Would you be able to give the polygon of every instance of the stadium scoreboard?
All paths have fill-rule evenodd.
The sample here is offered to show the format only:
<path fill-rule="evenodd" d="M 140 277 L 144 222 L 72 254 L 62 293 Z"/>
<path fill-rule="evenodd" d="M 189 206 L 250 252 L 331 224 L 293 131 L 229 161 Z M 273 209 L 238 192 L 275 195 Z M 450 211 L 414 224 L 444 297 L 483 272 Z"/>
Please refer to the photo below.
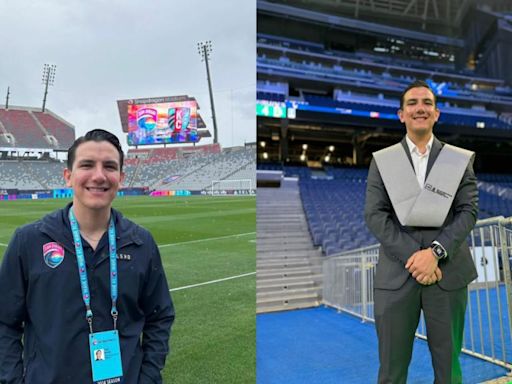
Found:
<path fill-rule="evenodd" d="M 128 133 L 127 138 L 129 145 L 137 146 L 142 145 L 168 144 L 181 143 L 197 143 L 201 137 L 198 130 L 201 126 L 202 121 L 198 113 L 199 108 L 195 98 L 187 96 L 170 96 L 165 97 L 137 99 L 119 100 L 118 105 L 123 131 Z"/>

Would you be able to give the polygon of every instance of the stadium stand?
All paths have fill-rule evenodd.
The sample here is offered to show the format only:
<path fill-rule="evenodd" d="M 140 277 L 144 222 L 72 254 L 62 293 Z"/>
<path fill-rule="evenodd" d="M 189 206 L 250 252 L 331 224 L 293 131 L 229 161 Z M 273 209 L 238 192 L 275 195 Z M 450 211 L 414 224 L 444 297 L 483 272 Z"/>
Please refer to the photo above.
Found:
<path fill-rule="evenodd" d="M 455 0 L 442 3 L 428 0 L 382 1 L 258 0 L 257 67 L 258 182 L 270 184 L 270 176 L 280 173 L 281 179 L 272 183 L 278 191 L 289 177 L 298 178 L 301 201 L 313 247 L 332 257 L 323 257 L 322 283 L 322 303 L 355 314 L 365 320 L 372 317 L 371 310 L 359 312 L 367 300 L 372 304 L 372 273 L 377 262 L 377 241 L 366 228 L 363 216 L 367 171 L 373 152 L 400 141 L 405 131 L 397 116 L 400 96 L 405 87 L 417 79 L 426 81 L 434 91 L 441 114 L 434 133 L 440 140 L 476 151 L 474 166 L 477 173 L 480 202 L 478 219 L 512 215 L 512 180 L 510 173 L 512 146 L 512 78 L 510 49 L 512 45 L 512 3 L 492 0 L 471 1 Z M 489 235 L 473 235 L 477 245 L 490 247 L 496 232 Z M 490 251 L 480 257 L 475 245 L 473 251 L 478 269 L 487 264 Z M 257 273 L 272 271 L 259 267 L 266 255 L 257 247 Z M 286 215 L 277 210 L 265 220 L 285 221 Z M 271 202 L 275 195 L 267 191 L 258 202 L 258 206 Z M 502 225 L 506 220 L 492 219 L 480 225 Z M 358 371 L 357 379 L 348 382 L 370 382 L 376 379 L 362 378 Z M 507 255 L 502 241 L 496 257 Z M 289 333 L 288 323 L 284 322 L 278 332 Z M 289 348 L 278 351 L 288 358 Z M 355 296 L 355 305 L 340 305 L 344 300 L 351 304 Z M 306 353 L 306 359 L 314 360 L 315 355 Z M 287 268 L 275 267 L 284 275 Z M 263 303 L 263 297 L 257 296 L 257 304 Z M 258 278 L 257 291 L 264 282 Z M 338 300 L 329 302 L 330 294 Z M 332 379 L 340 379 L 339 372 Z"/>
<path fill-rule="evenodd" d="M 258 188 L 257 197 L 257 231 L 258 235 L 257 250 L 259 256 L 257 260 L 257 312 L 266 312 L 310 307 L 318 305 L 321 298 L 320 290 L 321 284 L 321 253 L 312 243 L 308 235 L 308 228 L 301 202 L 297 180 L 291 180 L 284 183 L 283 188 Z"/>
<path fill-rule="evenodd" d="M 72 144 L 75 139 L 75 135 L 73 127 L 68 124 L 58 117 L 50 112 L 46 111 L 47 112 L 33 112 L 33 114 L 36 118 L 51 135 L 56 138 L 61 148 L 69 148 Z"/>
<path fill-rule="evenodd" d="M 1 140 L 7 147 L 20 148 L 47 149 L 67 150 L 74 140 L 75 136 L 74 127 L 70 124 L 50 111 L 42 112 L 34 108 L 12 106 L 8 109 L 0 108 L 0 122 Z"/>
<path fill-rule="evenodd" d="M 129 150 L 124 169 L 126 176 L 124 186 L 129 187 L 147 187 L 151 189 L 168 190 L 191 190 L 195 191 L 210 190 L 213 180 L 232 180 L 247 179 L 251 180 L 252 189 L 256 187 L 255 176 L 255 152 L 253 148 L 238 147 L 221 150 L 220 145 L 208 145 L 201 147 L 156 148 L 139 150 Z M 0 161 L 0 189 L 39 190 L 46 190 L 66 187 L 63 178 L 64 163 L 51 159 L 10 159 Z"/>
<path fill-rule="evenodd" d="M 322 179 L 315 178 L 308 167 L 280 167 L 286 177 L 299 178 L 300 195 L 304 211 L 307 219 L 310 236 L 314 245 L 322 248 L 324 255 L 331 255 L 348 250 L 376 244 L 376 240 L 366 227 L 363 215 L 367 173 L 367 168 L 333 167 L 328 167 Z M 512 215 L 512 175 L 486 174 L 477 174 L 479 193 L 479 209 L 478 220 L 501 215 L 507 217 Z M 279 169 L 279 165 L 260 164 L 257 169 Z"/>
<path fill-rule="evenodd" d="M 211 186 L 212 181 L 244 179 L 252 179 L 252 185 L 255 186 L 255 150 L 250 148 L 227 148 L 222 151 L 218 144 L 211 145 L 188 147 L 141 149 L 130 149 L 127 155 L 125 170 L 126 174 L 125 186 L 142 187 L 147 186 L 151 189 L 168 190 L 192 190 L 199 191 L 207 189 Z"/>

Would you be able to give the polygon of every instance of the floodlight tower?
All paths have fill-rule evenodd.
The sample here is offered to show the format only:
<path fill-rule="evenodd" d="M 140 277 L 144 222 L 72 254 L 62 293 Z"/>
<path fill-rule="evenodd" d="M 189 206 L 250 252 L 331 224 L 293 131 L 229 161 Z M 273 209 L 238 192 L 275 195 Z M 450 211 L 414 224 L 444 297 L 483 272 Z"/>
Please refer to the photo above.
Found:
<path fill-rule="evenodd" d="M 6 99 L 5 108 L 7 111 L 9 104 L 10 88 L 8 85 Z"/>
<path fill-rule="evenodd" d="M 209 40 L 204 42 L 200 42 L 197 44 L 198 48 L 198 52 L 201 57 L 201 61 L 205 61 L 206 67 L 207 76 L 212 112 L 212 117 L 214 129 L 214 143 L 218 143 L 218 135 L 217 128 L 215 111 L 213 94 L 212 90 L 211 79 L 209 68 L 209 64 L 208 60 L 210 55 L 212 51 L 212 44 Z"/>
<path fill-rule="evenodd" d="M 42 83 L 45 84 L 45 88 L 44 97 L 43 101 L 42 112 L 45 112 L 45 107 L 48 90 L 48 88 L 51 84 L 53 86 L 55 78 L 56 66 L 55 64 L 49 65 L 51 64 L 44 64 L 42 78 Z"/>

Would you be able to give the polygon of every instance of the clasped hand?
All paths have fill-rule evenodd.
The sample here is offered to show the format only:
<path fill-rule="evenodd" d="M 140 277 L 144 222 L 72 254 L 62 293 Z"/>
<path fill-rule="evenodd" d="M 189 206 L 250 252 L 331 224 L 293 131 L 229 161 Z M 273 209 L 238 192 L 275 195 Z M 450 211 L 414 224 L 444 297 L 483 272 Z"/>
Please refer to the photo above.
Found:
<path fill-rule="evenodd" d="M 438 261 L 433 254 L 431 248 L 427 248 L 416 252 L 409 258 L 405 266 L 405 267 L 420 284 L 425 285 L 431 285 L 442 279 L 442 273 L 438 265 Z"/>

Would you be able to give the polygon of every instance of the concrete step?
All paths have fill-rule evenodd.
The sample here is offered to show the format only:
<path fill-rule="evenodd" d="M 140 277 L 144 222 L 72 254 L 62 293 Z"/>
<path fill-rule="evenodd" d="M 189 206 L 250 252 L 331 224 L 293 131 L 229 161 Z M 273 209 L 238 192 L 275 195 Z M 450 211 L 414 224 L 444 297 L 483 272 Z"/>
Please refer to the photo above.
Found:
<path fill-rule="evenodd" d="M 264 220 L 259 220 L 257 219 L 256 223 L 256 227 L 261 229 L 265 229 L 267 227 L 276 227 L 280 226 L 283 229 L 294 227 L 308 227 L 306 220 L 276 220 L 272 221 Z"/>
<path fill-rule="evenodd" d="M 303 208 L 300 206 L 291 207 L 284 209 L 276 207 L 257 207 L 256 217 L 259 218 L 269 219 L 282 217 L 286 217 L 291 219 L 296 218 L 303 218 L 305 217 Z"/>
<path fill-rule="evenodd" d="M 283 300 L 287 300 L 290 298 L 296 298 L 303 297 L 314 298 L 319 299 L 321 291 L 319 287 L 308 287 L 304 288 L 291 288 L 281 290 L 257 292 L 256 297 L 256 302 L 265 302 L 265 300 L 276 299 Z"/>
<path fill-rule="evenodd" d="M 267 271 L 257 271 L 257 280 L 263 280 L 283 278 L 287 278 L 302 277 L 311 279 L 312 275 L 321 273 L 321 266 L 311 266 L 309 267 L 287 268 L 279 269 L 275 269 Z"/>
<path fill-rule="evenodd" d="M 257 252 L 276 251 L 290 251 L 292 252 L 298 250 L 312 249 L 312 245 L 308 242 L 296 243 L 267 244 L 259 242 L 257 242 L 256 245 Z"/>
<path fill-rule="evenodd" d="M 305 216 L 302 210 L 297 210 L 297 212 L 277 212 L 269 210 L 268 215 L 262 214 L 265 212 L 257 212 L 257 219 L 263 219 L 267 220 L 272 221 L 284 220 L 305 219 Z"/>
<path fill-rule="evenodd" d="M 256 292 L 270 292 L 281 291 L 291 289 L 315 288 L 322 289 L 312 280 L 303 280 L 305 279 L 295 282 L 291 282 L 280 280 L 279 281 L 271 280 L 270 283 L 264 280 L 261 280 L 257 282 Z"/>
<path fill-rule="evenodd" d="M 288 251 L 276 250 L 271 250 L 265 251 L 257 249 L 257 260 L 262 259 L 274 258 L 277 259 L 293 259 L 305 257 L 322 257 L 321 251 L 318 249 L 311 246 L 310 248 L 295 250 L 292 252 Z"/>
<path fill-rule="evenodd" d="M 305 258 L 299 258 L 295 259 L 289 260 L 276 259 L 278 260 L 273 259 L 265 260 L 257 260 L 256 265 L 257 270 L 260 271 L 271 269 L 279 269 L 290 268 L 303 267 L 307 267 L 311 265 L 309 259 Z"/>
<path fill-rule="evenodd" d="M 324 276 L 320 273 L 316 273 L 308 276 L 300 276 L 296 277 L 290 276 L 284 277 L 280 276 L 272 278 L 257 279 L 256 283 L 257 287 L 261 285 L 261 286 L 274 285 L 282 284 L 287 285 L 296 283 L 313 281 L 320 286 Z"/>
<path fill-rule="evenodd" d="M 279 233 L 279 237 L 273 232 L 257 232 L 257 239 L 260 240 L 269 240 L 280 239 L 291 240 L 298 239 L 296 240 L 304 239 L 306 234 L 302 231 L 283 231 Z M 309 233 L 308 236 L 309 238 Z"/>
<path fill-rule="evenodd" d="M 257 236 L 257 240 L 258 244 L 267 245 L 271 245 L 294 244 L 300 244 L 308 246 L 312 245 L 310 240 L 306 237 L 304 235 L 300 237 L 288 237 L 280 238 L 282 237 L 266 238 L 258 238 Z"/>
<path fill-rule="evenodd" d="M 315 307 L 320 305 L 319 299 L 313 295 L 307 297 L 292 297 L 282 300 L 277 299 L 257 301 L 257 313 L 262 313 L 297 309 Z"/>
<path fill-rule="evenodd" d="M 256 312 L 258 314 L 270 313 L 275 312 L 279 312 L 293 310 L 312 308 L 320 306 L 320 302 L 312 301 L 310 302 L 292 303 L 288 303 L 285 305 L 257 305 Z"/>
<path fill-rule="evenodd" d="M 257 260 L 257 270 L 280 269 L 285 268 L 289 268 L 311 266 L 322 266 L 322 259 L 313 258 L 309 259 L 305 258 L 287 259 L 276 259 L 270 258 L 268 259 L 261 259 Z"/>

